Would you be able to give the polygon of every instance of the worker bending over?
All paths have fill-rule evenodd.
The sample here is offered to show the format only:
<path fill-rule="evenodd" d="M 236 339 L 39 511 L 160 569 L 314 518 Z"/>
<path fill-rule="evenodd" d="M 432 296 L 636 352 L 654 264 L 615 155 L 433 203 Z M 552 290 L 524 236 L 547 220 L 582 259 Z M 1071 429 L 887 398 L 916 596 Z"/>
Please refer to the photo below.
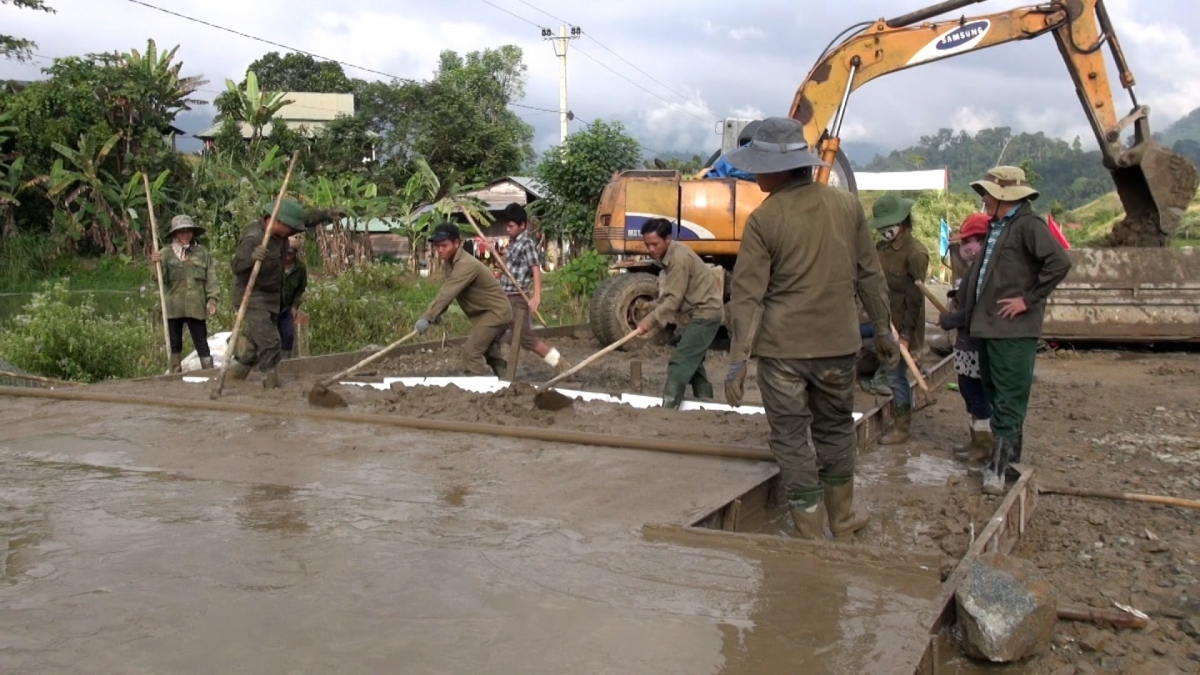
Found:
<path fill-rule="evenodd" d="M 739 405 L 743 392 L 748 358 L 758 358 L 758 383 L 770 428 L 769 445 L 777 460 L 798 537 L 813 539 L 824 537 L 824 503 L 834 538 L 849 538 L 868 523 L 868 516 L 852 511 L 857 445 L 853 417 L 856 356 L 861 340 L 854 295 L 857 291 L 873 325 L 879 358 L 892 365 L 899 359 L 899 346 L 890 327 L 886 285 L 863 208 L 853 194 L 813 181 L 813 169 L 824 164 L 810 152 L 800 123 L 793 119 L 776 117 L 765 120 L 749 145 L 730 154 L 732 165 L 755 174 L 757 184 L 769 196 L 748 218 L 732 278 L 730 365 L 725 384 L 727 403 Z"/>
<path fill-rule="evenodd" d="M 432 323 L 439 320 L 452 302 L 456 301 L 473 326 L 462 348 L 462 359 L 465 372 L 472 375 L 487 375 L 489 370 L 498 377 L 503 377 L 507 364 L 502 355 L 500 340 L 513 318 L 512 311 L 498 281 L 486 265 L 473 257 L 463 249 L 458 227 L 451 223 L 442 223 L 435 228 L 430 240 L 444 265 L 445 281 L 424 315 L 416 322 L 415 331 L 424 336 Z"/>
<path fill-rule="evenodd" d="M 929 258 L 928 250 L 913 235 L 912 209 L 916 201 L 889 193 L 880 198 L 874 205 L 870 224 L 879 234 L 878 255 L 888 288 L 891 315 L 901 343 L 915 358 L 923 348 L 925 336 L 925 299 L 917 284 L 924 281 L 928 272 Z M 905 362 L 901 361 L 889 370 L 889 383 L 893 399 L 894 428 L 880 439 L 881 445 L 894 445 L 909 442 L 912 407 L 912 391 Z"/>
<path fill-rule="evenodd" d="M 650 256 L 666 271 L 657 305 L 653 312 L 638 324 L 638 333 L 644 335 L 672 323 L 687 323 L 682 336 L 669 361 L 663 399 L 663 408 L 679 409 L 689 383 L 695 397 L 702 400 L 712 400 L 714 392 L 704 365 L 707 352 L 722 323 L 723 312 L 722 293 L 715 274 L 693 250 L 672 240 L 672 222 L 662 218 L 653 218 L 640 229 Z"/>

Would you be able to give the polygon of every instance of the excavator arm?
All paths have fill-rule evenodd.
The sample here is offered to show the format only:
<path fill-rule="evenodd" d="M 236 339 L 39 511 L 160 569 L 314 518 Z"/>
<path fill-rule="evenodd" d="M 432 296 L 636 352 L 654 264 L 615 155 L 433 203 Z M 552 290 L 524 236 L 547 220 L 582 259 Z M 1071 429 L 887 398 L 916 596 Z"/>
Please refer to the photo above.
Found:
<path fill-rule="evenodd" d="M 926 20 L 984 0 L 949 0 L 892 20 L 881 19 L 824 52 L 795 95 L 789 114 L 804 125 L 806 138 L 812 147 L 821 147 L 823 156 L 837 153 L 840 128 L 850 94 L 872 80 L 888 74 L 1002 44 L 1053 34 L 1067 67 L 1127 213 L 1127 220 L 1113 230 L 1114 245 L 1165 246 L 1197 189 L 1197 172 L 1189 161 L 1156 145 L 1150 134 L 1147 107 L 1138 105 L 1133 89 L 1135 82 L 1102 0 L 1064 0 L 992 14 L 938 22 Z M 1129 91 L 1134 104 L 1129 114 L 1122 114 L 1116 106 L 1104 56 L 1106 44 L 1116 64 L 1121 86 Z M 1134 144 L 1127 149 L 1121 139 L 1128 127 L 1134 127 Z"/>

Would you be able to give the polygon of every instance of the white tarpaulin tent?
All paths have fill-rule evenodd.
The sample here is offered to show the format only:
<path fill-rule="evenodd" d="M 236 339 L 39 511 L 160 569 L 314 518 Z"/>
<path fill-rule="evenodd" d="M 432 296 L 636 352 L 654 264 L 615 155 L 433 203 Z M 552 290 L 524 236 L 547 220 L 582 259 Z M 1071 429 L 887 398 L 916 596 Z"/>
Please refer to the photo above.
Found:
<path fill-rule="evenodd" d="M 944 169 L 933 170 L 898 172 L 855 172 L 854 175 L 859 191 L 946 191 L 949 189 L 949 169 Z"/>

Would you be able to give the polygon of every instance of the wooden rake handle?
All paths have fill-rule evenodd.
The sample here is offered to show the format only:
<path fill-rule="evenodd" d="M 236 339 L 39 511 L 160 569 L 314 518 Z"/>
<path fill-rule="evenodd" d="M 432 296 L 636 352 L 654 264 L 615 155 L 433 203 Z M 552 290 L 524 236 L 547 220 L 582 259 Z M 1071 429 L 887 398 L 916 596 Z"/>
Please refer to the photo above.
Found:
<path fill-rule="evenodd" d="M 410 340 L 418 334 L 415 330 L 380 350 L 371 356 L 366 358 L 343 371 L 321 381 L 318 385 L 318 389 L 325 389 L 342 379 L 356 372 L 362 368 L 376 361 L 396 347 Z"/>
<path fill-rule="evenodd" d="M 923 282 L 917 281 L 916 285 L 922 293 L 934 306 L 938 311 L 944 314 L 949 313 L 948 308 L 931 292 Z"/>
<path fill-rule="evenodd" d="M 553 378 L 538 388 L 538 392 L 546 391 L 556 384 L 587 367 L 604 356 L 618 349 L 639 336 L 639 334 L 636 330 L 629 333 L 617 341 L 594 354 L 565 372 Z"/>
<path fill-rule="evenodd" d="M 500 266 L 502 271 L 509 279 L 525 301 L 527 305 L 530 304 L 530 299 L 508 267 L 499 252 L 493 249 L 492 252 Z M 486 241 L 486 236 L 471 215 L 464 210 L 463 214 L 479 236 Z M 549 326 L 538 310 L 534 312 L 542 326 Z"/>

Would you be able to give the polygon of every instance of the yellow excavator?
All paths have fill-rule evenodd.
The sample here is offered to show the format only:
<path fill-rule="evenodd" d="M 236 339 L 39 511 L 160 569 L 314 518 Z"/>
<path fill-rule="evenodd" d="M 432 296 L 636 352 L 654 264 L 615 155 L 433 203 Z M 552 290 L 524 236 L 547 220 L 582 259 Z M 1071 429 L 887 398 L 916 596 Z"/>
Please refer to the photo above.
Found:
<path fill-rule="evenodd" d="M 791 105 L 790 116 L 804 124 L 806 139 L 828 164 L 816 177 L 819 181 L 857 193 L 853 172 L 840 146 L 839 135 L 853 91 L 881 76 L 1002 44 L 1052 35 L 1057 43 L 1127 215 L 1114 229 L 1107 248 L 1070 250 L 1075 268 L 1049 301 L 1045 334 L 1048 339 L 1131 342 L 1200 341 L 1200 258 L 1190 249 L 1168 248 L 1170 238 L 1197 191 L 1197 170 L 1188 160 L 1158 145 L 1150 135 L 1148 107 L 1137 102 L 1134 78 L 1102 0 L 1060 0 L 994 14 L 937 21 L 937 17 L 985 0 L 949 0 L 899 17 L 854 25 L 833 40 L 800 86 Z M 642 170 L 619 173 L 605 189 L 595 218 L 594 243 L 599 252 L 615 256 L 644 256 L 640 228 L 649 218 L 664 217 L 676 222 L 675 239 L 691 247 L 719 272 L 733 268 L 746 218 L 766 197 L 754 183 L 728 178 L 685 180 L 675 171 Z M 652 304 L 658 290 L 653 268 L 641 259 L 616 264 L 623 273 L 611 276 L 597 291 L 591 307 L 591 324 L 599 341 L 608 345 L 634 328 Z M 1106 48 L 1133 103 L 1124 115 L 1115 103 L 1105 58 Z M 749 137 L 751 128 L 727 120 L 722 150 L 727 152 Z"/>

